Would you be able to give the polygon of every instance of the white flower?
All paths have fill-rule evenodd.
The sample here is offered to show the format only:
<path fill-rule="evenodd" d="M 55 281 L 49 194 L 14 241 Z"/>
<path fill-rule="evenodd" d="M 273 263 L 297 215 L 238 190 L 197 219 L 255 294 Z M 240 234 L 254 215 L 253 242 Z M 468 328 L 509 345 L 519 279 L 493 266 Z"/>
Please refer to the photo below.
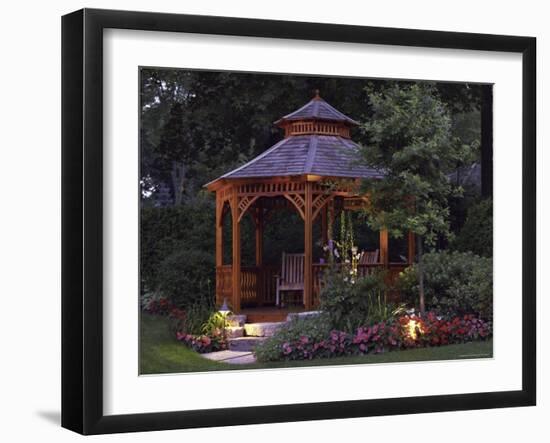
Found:
<path fill-rule="evenodd" d="M 345 276 L 343 279 L 344 282 L 347 282 L 348 280 L 347 276 L 346 278 Z"/>
<path fill-rule="evenodd" d="M 356 254 L 358 250 L 359 249 L 355 246 L 352 247 L 352 251 L 355 255 Z"/>
<path fill-rule="evenodd" d="M 345 259 L 345 263 L 350 263 L 350 260 L 349 259 Z"/>

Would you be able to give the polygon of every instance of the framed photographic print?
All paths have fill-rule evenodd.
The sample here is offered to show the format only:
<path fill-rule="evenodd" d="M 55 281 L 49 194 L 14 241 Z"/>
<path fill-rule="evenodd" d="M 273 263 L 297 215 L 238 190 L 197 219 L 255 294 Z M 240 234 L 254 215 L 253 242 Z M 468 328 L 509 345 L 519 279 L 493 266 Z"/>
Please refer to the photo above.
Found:
<path fill-rule="evenodd" d="M 536 397 L 535 290 L 535 38 L 231 18 L 85 9 L 62 17 L 63 186 L 62 426 L 84 434 L 92 434 L 535 405 Z"/>

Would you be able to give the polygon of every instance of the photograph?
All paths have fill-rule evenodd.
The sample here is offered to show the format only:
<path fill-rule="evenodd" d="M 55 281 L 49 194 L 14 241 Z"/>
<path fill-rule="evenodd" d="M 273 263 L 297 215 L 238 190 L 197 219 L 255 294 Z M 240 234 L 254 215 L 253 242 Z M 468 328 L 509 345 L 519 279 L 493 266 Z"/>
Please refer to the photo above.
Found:
<path fill-rule="evenodd" d="M 139 226 L 139 371 L 140 375 L 215 371 L 248 370 L 493 358 L 493 269 L 492 136 L 487 136 L 493 116 L 493 84 L 210 70 L 148 66 L 139 66 L 139 84 Z"/>

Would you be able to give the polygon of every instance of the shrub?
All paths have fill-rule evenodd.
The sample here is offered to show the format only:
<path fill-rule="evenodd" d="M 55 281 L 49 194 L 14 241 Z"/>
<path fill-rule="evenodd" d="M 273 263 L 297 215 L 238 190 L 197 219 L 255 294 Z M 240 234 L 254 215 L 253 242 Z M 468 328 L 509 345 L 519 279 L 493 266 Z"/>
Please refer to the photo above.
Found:
<path fill-rule="evenodd" d="M 320 309 L 326 313 L 329 323 L 332 328 L 350 332 L 365 324 L 388 320 L 401 311 L 402 307 L 390 305 L 385 301 L 385 293 L 384 272 L 378 272 L 362 277 L 352 278 L 336 269 L 331 269 L 325 277 L 320 296 Z"/>
<path fill-rule="evenodd" d="M 200 353 L 211 352 L 226 349 L 227 344 L 223 337 L 224 317 L 218 312 L 213 311 L 211 307 L 203 304 L 197 304 L 189 307 L 186 311 L 174 307 L 170 313 L 170 324 L 171 330 L 177 339 L 192 349 Z"/>
<path fill-rule="evenodd" d="M 201 335 L 204 331 L 204 325 L 212 314 L 212 307 L 203 303 L 197 303 L 187 307 L 184 311 L 184 309 L 174 307 L 169 313 L 170 325 L 170 329 L 172 333 L 183 332 L 196 335 Z"/>
<path fill-rule="evenodd" d="M 481 319 L 473 315 L 455 316 L 447 319 L 438 315 L 432 311 L 423 316 L 407 315 L 399 317 L 398 322 L 400 324 L 403 335 L 402 347 L 407 348 L 416 347 L 437 346 L 451 344 L 456 344 L 485 339 L 491 336 L 492 332 L 492 324 Z"/>
<path fill-rule="evenodd" d="M 466 220 L 462 228 L 452 244 L 453 248 L 460 251 L 470 251 L 480 256 L 489 257 L 493 257 L 493 210 L 492 199 L 485 199 L 474 205 L 468 209 Z"/>
<path fill-rule="evenodd" d="M 214 256 L 211 252 L 200 249 L 189 248 L 182 244 L 177 251 L 168 256 L 159 266 L 157 278 L 159 279 L 158 288 L 160 292 L 171 300 L 174 305 L 186 309 L 191 306 L 199 304 L 212 305 L 214 301 L 213 290 L 214 290 L 215 266 Z"/>
<path fill-rule="evenodd" d="M 491 324 L 472 315 L 447 319 L 437 316 L 433 311 L 424 316 L 402 315 L 387 322 L 382 321 L 368 326 L 359 327 L 354 333 L 336 330 L 327 331 L 320 328 L 315 328 L 316 322 L 295 323 L 277 331 L 275 335 L 256 347 L 255 352 L 258 361 L 299 360 L 386 352 L 392 350 L 462 343 L 475 340 L 484 340 L 491 336 Z"/>
<path fill-rule="evenodd" d="M 491 320 L 493 308 L 492 271 L 492 259 L 478 256 L 470 252 L 444 252 L 428 253 L 423 256 L 425 280 L 426 308 L 443 315 L 453 315 L 476 314 L 487 320 Z M 401 275 L 399 283 L 402 293 L 414 300 L 418 300 L 418 286 L 415 266 L 407 268 Z"/>
<path fill-rule="evenodd" d="M 268 338 L 255 347 L 255 352 L 256 358 L 260 361 L 274 361 L 281 360 L 284 356 L 283 345 L 286 343 L 292 343 L 300 340 L 301 337 L 306 337 L 310 340 L 315 341 L 320 341 L 326 337 L 330 331 L 330 326 L 324 314 L 302 318 L 295 318 L 278 329 L 273 336 Z"/>
<path fill-rule="evenodd" d="M 157 290 L 164 276 L 159 271 L 163 262 L 171 255 L 184 249 L 191 250 L 214 251 L 215 239 L 215 199 L 206 193 L 200 192 L 195 196 L 186 198 L 180 206 L 156 208 L 141 208 L 140 213 L 140 272 L 142 293 L 146 290 Z"/>
<path fill-rule="evenodd" d="M 213 335 L 196 335 L 178 332 L 176 335 L 177 339 L 195 351 L 201 353 L 213 352 L 222 350 L 227 349 L 227 345 L 221 334 Z"/>

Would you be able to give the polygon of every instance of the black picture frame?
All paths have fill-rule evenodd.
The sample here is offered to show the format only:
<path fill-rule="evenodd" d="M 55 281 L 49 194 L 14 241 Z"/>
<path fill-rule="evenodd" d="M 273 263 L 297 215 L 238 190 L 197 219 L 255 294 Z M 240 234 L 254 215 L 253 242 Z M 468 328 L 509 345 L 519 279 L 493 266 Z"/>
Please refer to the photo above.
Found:
<path fill-rule="evenodd" d="M 83 9 L 64 16 L 62 20 L 62 426 L 83 434 L 94 434 L 311 420 L 525 406 L 536 405 L 536 74 L 536 38 L 509 36 L 265 20 L 157 13 Z M 509 52 L 522 54 L 523 77 L 522 118 L 523 197 L 522 272 L 522 390 L 512 391 L 315 403 L 165 412 L 106 416 L 103 412 L 102 274 L 103 258 L 103 216 L 102 181 L 103 173 L 102 122 L 103 30 L 109 28 L 326 41 Z"/>

